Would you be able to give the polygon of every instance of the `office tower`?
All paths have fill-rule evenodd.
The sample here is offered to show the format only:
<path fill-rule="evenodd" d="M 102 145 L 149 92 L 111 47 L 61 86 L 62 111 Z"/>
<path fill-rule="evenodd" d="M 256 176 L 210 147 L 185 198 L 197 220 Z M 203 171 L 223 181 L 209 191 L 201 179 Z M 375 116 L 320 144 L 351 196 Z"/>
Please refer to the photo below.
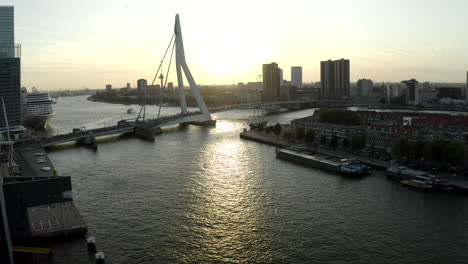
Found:
<path fill-rule="evenodd" d="M 268 64 L 263 64 L 263 89 L 262 100 L 265 101 L 272 101 L 277 100 L 277 99 L 280 95 L 280 71 L 278 67 L 278 64 L 273 62 L 274 63 Z"/>
<path fill-rule="evenodd" d="M 371 97 L 371 95 L 373 87 L 373 81 L 369 79 L 361 79 L 357 81 L 357 91 L 356 95 L 358 100 L 361 101 L 368 101 Z"/>
<path fill-rule="evenodd" d="M 332 61 L 330 60 L 321 62 L 321 98 L 331 100 L 344 99 L 348 98 L 350 94 L 350 61 L 348 60 L 343 59 Z"/>
<path fill-rule="evenodd" d="M 147 87 L 147 80 L 145 79 L 141 79 L 137 80 L 137 89 L 138 93 L 140 93 L 145 92 L 145 91 Z"/>
<path fill-rule="evenodd" d="M 167 87 L 168 91 L 169 91 L 173 92 L 174 90 L 174 86 L 172 82 L 168 82 Z"/>
<path fill-rule="evenodd" d="M 279 69 L 280 79 L 280 86 L 284 85 L 283 71 L 280 67 Z"/>
<path fill-rule="evenodd" d="M 330 99 L 335 96 L 333 95 L 335 94 L 334 73 L 335 68 L 334 67 L 334 62 L 330 60 L 326 61 L 322 61 L 321 64 L 321 92 L 320 90 L 322 100 L 326 99 Z"/>
<path fill-rule="evenodd" d="M 21 117 L 21 86 L 20 55 L 21 47 L 14 44 L 14 8 L 11 6 L 0 6 L 0 97 L 2 97 L 7 111 L 8 126 L 11 132 L 23 130 Z M 8 128 L 4 117 L 3 106 L 0 105 L 0 131 L 4 134 Z"/>
<path fill-rule="evenodd" d="M 335 63 L 335 83 L 336 87 L 335 92 L 336 92 L 335 96 L 339 99 L 347 98 L 349 97 L 350 81 L 350 62 L 349 60 L 341 59 L 342 60 L 337 60 L 333 63 Z"/>
<path fill-rule="evenodd" d="M 293 86 L 297 88 L 302 88 L 302 67 L 298 66 L 295 66 L 291 67 L 291 86 Z"/>
<path fill-rule="evenodd" d="M 0 57 L 14 57 L 14 10 L 13 6 L 0 6 Z"/>
<path fill-rule="evenodd" d="M 395 86 L 395 84 L 391 84 L 390 87 L 390 96 L 391 98 L 395 97 L 399 97 L 401 94 L 401 90 L 400 92 L 401 88 L 400 85 L 396 84 Z"/>
<path fill-rule="evenodd" d="M 373 86 L 373 81 L 369 79 L 361 79 L 357 81 L 357 96 L 360 96 L 369 97 L 371 94 Z"/>
<path fill-rule="evenodd" d="M 416 106 L 419 102 L 419 96 L 418 85 L 418 81 L 414 79 L 412 79 L 410 80 L 402 81 L 402 83 L 406 84 L 406 96 L 407 102 L 412 103 Z"/>
<path fill-rule="evenodd" d="M 106 91 L 110 92 L 112 89 L 112 85 L 110 84 L 106 84 L 105 89 Z"/>

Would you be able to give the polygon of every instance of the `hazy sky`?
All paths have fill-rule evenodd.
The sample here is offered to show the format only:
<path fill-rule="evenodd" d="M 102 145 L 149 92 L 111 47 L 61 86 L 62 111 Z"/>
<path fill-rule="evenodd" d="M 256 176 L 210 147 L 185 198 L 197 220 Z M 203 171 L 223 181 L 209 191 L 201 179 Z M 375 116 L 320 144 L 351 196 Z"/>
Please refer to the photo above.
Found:
<path fill-rule="evenodd" d="M 115 87 L 122 87 L 128 82 L 132 83 L 140 78 L 152 79 L 173 32 L 174 14 L 180 14 L 186 57 L 196 81 L 201 84 L 226 84 L 241 82 L 256 81 L 264 63 L 277 62 L 284 71 L 284 78 L 290 80 L 290 66 L 303 66 L 303 81 L 320 81 L 320 60 L 346 58 L 351 60 L 351 82 L 361 78 L 370 78 L 376 81 L 397 81 L 413 78 L 423 81 L 465 82 L 468 65 L 468 0 L 290 0 L 286 1 L 262 0 L 209 1 L 199 0 L 0 0 L 0 5 L 15 5 L 16 42 L 22 44 L 22 85 L 28 87 L 35 86 L 42 89 L 104 88 L 105 83 L 111 83 Z M 175 75 L 171 72 L 169 80 L 175 81 Z"/>

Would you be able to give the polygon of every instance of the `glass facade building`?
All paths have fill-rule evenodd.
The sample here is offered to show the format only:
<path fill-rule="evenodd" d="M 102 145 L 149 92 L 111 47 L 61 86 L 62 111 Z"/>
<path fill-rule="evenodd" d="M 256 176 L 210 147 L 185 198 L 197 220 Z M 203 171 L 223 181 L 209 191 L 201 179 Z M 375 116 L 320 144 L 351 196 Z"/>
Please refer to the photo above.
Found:
<path fill-rule="evenodd" d="M 3 100 L 5 104 L 6 113 L 8 120 L 8 125 L 11 131 L 21 130 L 22 126 L 21 105 L 21 69 L 20 56 L 21 47 L 14 44 L 14 8 L 11 6 L 0 6 L 0 96 Z M 6 123 L 3 107 L 0 100 L 0 131 L 6 131 L 7 124 Z"/>

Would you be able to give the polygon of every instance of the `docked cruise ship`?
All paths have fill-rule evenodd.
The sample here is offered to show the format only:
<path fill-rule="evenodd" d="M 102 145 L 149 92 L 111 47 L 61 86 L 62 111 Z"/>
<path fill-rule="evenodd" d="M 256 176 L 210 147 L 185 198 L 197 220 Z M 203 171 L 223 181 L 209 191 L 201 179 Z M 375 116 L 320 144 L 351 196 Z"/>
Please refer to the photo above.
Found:
<path fill-rule="evenodd" d="M 29 93 L 24 87 L 22 93 L 23 119 L 23 125 L 33 129 L 43 129 L 46 125 L 48 120 L 53 116 L 54 112 L 52 106 L 53 102 L 48 92 L 37 92 L 33 87 L 33 92 Z"/>

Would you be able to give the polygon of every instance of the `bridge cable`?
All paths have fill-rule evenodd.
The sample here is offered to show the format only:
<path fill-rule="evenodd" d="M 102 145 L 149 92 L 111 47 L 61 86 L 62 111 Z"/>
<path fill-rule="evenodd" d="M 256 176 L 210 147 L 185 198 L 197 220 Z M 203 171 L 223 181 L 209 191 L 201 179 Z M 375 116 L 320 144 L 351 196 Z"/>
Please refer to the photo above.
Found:
<path fill-rule="evenodd" d="M 172 42 L 173 42 L 175 35 L 175 33 L 174 33 L 171 38 L 166 50 L 158 68 L 158 69 L 155 75 L 151 84 L 151 86 L 153 86 L 155 81 L 162 66 L 162 64 L 166 56 Z M 140 119 L 143 108 L 146 108 L 146 106 L 147 94 L 145 94 L 144 103 L 139 112 L 138 116 L 136 120 L 138 120 Z M 145 114 L 143 115 L 143 119 L 144 121 L 144 116 Z M 146 91 L 148 88 L 149 87 L 146 87 Z M 146 109 L 145 109 L 144 114 L 146 111 Z M 175 44 L 175 41 L 174 42 Z"/>
<path fill-rule="evenodd" d="M 167 83 L 169 75 L 169 73 L 173 56 L 176 44 L 174 41 L 173 47 L 171 53 L 171 54 L 168 65 L 168 69 L 167 69 L 165 81 L 163 87 L 161 87 L 161 95 L 159 107 L 157 119 L 161 118 L 160 117 L 160 113 L 162 105 L 163 100 L 164 88 L 167 87 Z"/>

